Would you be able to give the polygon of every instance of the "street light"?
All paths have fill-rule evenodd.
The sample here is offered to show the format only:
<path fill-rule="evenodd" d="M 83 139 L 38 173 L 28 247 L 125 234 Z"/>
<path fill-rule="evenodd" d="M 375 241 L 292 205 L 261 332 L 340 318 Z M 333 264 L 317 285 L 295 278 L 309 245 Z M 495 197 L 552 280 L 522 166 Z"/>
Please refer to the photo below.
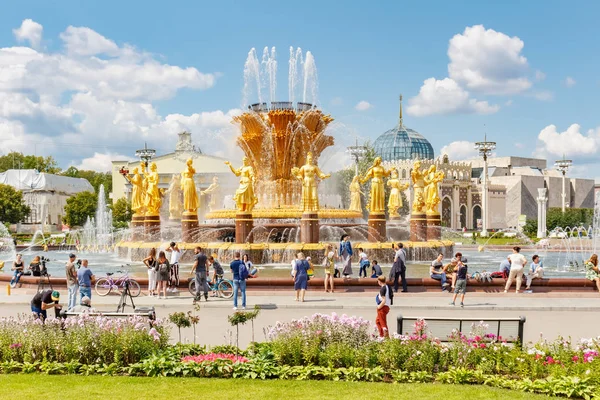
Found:
<path fill-rule="evenodd" d="M 562 212 L 565 213 L 566 201 L 566 196 L 565 177 L 568 170 L 572 164 L 572 160 L 567 160 L 563 154 L 563 160 L 557 160 L 554 165 L 562 174 Z"/>
<path fill-rule="evenodd" d="M 488 185 L 487 158 L 496 147 L 496 142 L 487 141 L 487 135 L 485 135 L 483 142 L 475 142 L 475 148 L 483 158 L 484 162 L 483 177 L 483 188 L 482 201 L 483 217 L 482 229 L 481 236 L 487 236 L 488 202 Z"/>
<path fill-rule="evenodd" d="M 367 150 L 366 146 L 358 145 L 358 139 L 356 139 L 356 145 L 347 147 L 347 150 L 355 160 L 355 175 L 358 175 L 358 165 L 361 158 L 366 154 Z"/>
<path fill-rule="evenodd" d="M 141 162 L 145 163 L 144 164 L 147 169 L 149 162 L 154 156 L 156 152 L 154 149 L 151 149 L 147 148 L 147 143 L 145 143 L 145 147 L 142 149 L 136 150 L 135 155 L 140 158 Z"/>

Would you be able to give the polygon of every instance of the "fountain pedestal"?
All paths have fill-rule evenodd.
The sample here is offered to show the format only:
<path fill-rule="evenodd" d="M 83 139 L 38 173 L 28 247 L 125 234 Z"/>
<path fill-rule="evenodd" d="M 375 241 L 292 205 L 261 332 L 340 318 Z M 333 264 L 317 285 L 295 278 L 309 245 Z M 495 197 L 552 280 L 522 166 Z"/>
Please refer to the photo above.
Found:
<path fill-rule="evenodd" d="M 236 214 L 235 225 L 235 231 L 236 243 L 253 243 L 253 238 L 250 234 L 253 228 L 253 222 L 252 213 L 239 212 Z"/>
<path fill-rule="evenodd" d="M 441 218 L 439 214 L 432 215 L 426 215 L 426 223 L 427 239 L 428 241 L 433 240 L 441 240 Z"/>
<path fill-rule="evenodd" d="M 132 232 L 131 241 L 140 241 L 144 240 L 145 230 L 145 215 L 135 215 L 135 213 L 132 217 L 131 228 L 132 226 Z"/>
<path fill-rule="evenodd" d="M 199 224 L 198 223 L 198 216 L 196 212 L 191 212 L 185 211 L 182 215 L 181 221 L 182 237 L 183 242 L 192 243 L 194 242 L 194 234 L 197 234 Z"/>
<path fill-rule="evenodd" d="M 147 240 L 155 240 L 160 239 L 160 217 L 157 213 L 156 215 L 146 215 L 144 221 L 145 235 Z"/>
<path fill-rule="evenodd" d="M 417 242 L 422 242 L 427 240 L 427 221 L 425 213 L 412 213 L 410 221 L 410 240 Z"/>
<path fill-rule="evenodd" d="M 382 213 L 370 213 L 368 217 L 368 238 L 369 242 L 380 242 L 386 240 L 386 224 L 385 213 L 381 212 Z"/>
<path fill-rule="evenodd" d="M 317 212 L 303 212 L 301 219 L 301 242 L 306 243 L 319 243 L 319 221 Z"/>

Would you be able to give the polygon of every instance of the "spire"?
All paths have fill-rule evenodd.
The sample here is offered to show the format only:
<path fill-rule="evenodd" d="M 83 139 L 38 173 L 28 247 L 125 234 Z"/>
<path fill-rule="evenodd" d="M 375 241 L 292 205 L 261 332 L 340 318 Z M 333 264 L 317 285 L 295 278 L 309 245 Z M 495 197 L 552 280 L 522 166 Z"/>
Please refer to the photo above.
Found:
<path fill-rule="evenodd" d="M 399 127 L 402 128 L 403 128 L 403 118 L 402 105 L 402 101 L 403 97 L 401 93 L 399 97 L 400 102 L 399 119 Z"/>

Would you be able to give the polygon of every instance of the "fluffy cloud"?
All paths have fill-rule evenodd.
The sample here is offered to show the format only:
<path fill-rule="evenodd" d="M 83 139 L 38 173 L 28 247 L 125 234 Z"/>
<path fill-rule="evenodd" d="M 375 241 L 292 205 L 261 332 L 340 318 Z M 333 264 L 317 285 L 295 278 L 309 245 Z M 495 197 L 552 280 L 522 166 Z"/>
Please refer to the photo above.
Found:
<path fill-rule="evenodd" d="M 76 168 L 82 170 L 91 170 L 101 172 L 111 171 L 112 167 L 111 161 L 116 160 L 132 160 L 132 158 L 127 156 L 118 154 L 110 153 L 102 153 L 94 152 L 93 156 L 85 158 L 81 160 L 80 164 L 75 165 Z"/>
<path fill-rule="evenodd" d="M 13 29 L 13 33 L 18 42 L 28 41 L 32 47 L 37 48 L 41 42 L 43 29 L 42 25 L 30 19 L 26 19 L 22 21 L 21 27 Z"/>
<path fill-rule="evenodd" d="M 486 101 L 479 101 L 469 97 L 469 93 L 458 85 L 453 79 L 447 78 L 440 80 L 433 78 L 426 79 L 417 96 L 409 100 L 409 105 L 406 112 L 410 115 L 419 116 L 425 116 L 435 114 L 468 113 L 488 114 L 497 112 L 499 107 L 495 105 L 491 105 Z"/>
<path fill-rule="evenodd" d="M 536 70 L 535 73 L 535 80 L 538 81 L 542 81 L 546 78 L 546 74 L 543 72 L 539 70 Z"/>
<path fill-rule="evenodd" d="M 554 99 L 554 94 L 550 91 L 545 90 L 543 91 L 539 91 L 529 94 L 529 96 L 533 97 L 538 100 L 543 101 L 550 101 Z"/>
<path fill-rule="evenodd" d="M 369 102 L 363 100 L 356 104 L 355 109 L 358 111 L 365 111 L 373 107 Z"/>
<path fill-rule="evenodd" d="M 89 56 L 101 54 L 105 54 L 115 56 L 119 54 L 120 50 L 114 41 L 108 39 L 89 28 L 85 27 L 77 27 L 69 26 L 60 36 L 68 53 L 81 56 Z"/>
<path fill-rule="evenodd" d="M 524 43 L 519 37 L 512 37 L 492 29 L 486 29 L 481 24 L 470 27 L 466 27 L 464 33 L 455 35 L 450 41 L 448 52 L 450 60 L 448 67 L 449 76 L 470 90 L 488 94 L 510 94 L 522 92 L 533 86 L 526 76 L 529 68 L 527 60 L 522 54 Z"/>
<path fill-rule="evenodd" d="M 455 141 L 443 146 L 440 150 L 440 155 L 447 154 L 451 160 L 462 160 L 476 158 L 478 155 L 478 153 L 474 146 L 475 146 L 474 142 L 464 141 Z"/>
<path fill-rule="evenodd" d="M 558 156 L 566 155 L 567 156 L 580 156 L 584 157 L 595 156 L 596 152 L 600 149 L 600 128 L 593 130 L 589 130 L 585 134 L 581 132 L 581 128 L 579 124 L 572 124 L 566 131 L 558 132 L 556 125 L 549 125 L 540 131 L 538 138 L 539 144 L 537 152 L 543 154 L 548 154 Z"/>
<path fill-rule="evenodd" d="M 573 87 L 576 83 L 576 80 L 573 78 L 569 76 L 567 76 L 564 82 L 565 86 L 571 88 L 569 87 Z"/>

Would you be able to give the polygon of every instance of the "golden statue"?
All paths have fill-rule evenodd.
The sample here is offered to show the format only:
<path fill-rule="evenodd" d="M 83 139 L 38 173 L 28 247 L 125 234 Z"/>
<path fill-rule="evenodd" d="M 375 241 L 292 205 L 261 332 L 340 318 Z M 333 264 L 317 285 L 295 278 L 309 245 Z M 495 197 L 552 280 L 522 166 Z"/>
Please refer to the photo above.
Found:
<path fill-rule="evenodd" d="M 240 177 L 240 184 L 233 198 L 237 205 L 238 211 L 243 212 L 251 213 L 253 208 L 257 204 L 258 199 L 254 194 L 254 188 L 255 178 L 254 169 L 249 165 L 249 161 L 247 157 L 243 157 L 243 165 L 238 169 L 234 168 L 228 160 L 224 163 L 229 166 L 232 172 L 238 177 Z"/>
<path fill-rule="evenodd" d="M 173 174 L 171 182 L 168 190 L 169 196 L 169 219 L 176 220 L 181 219 L 182 213 L 182 196 L 180 174 Z"/>
<path fill-rule="evenodd" d="M 199 207 L 199 201 L 194 180 L 195 169 L 194 169 L 192 164 L 193 160 L 189 158 L 186 162 L 186 169 L 181 172 L 181 188 L 183 192 L 183 204 L 184 214 L 196 214 L 197 210 Z"/>
<path fill-rule="evenodd" d="M 319 211 L 319 204 L 317 186 L 317 178 L 324 179 L 330 177 L 330 174 L 325 174 L 315 165 L 313 165 L 313 156 L 311 152 L 308 152 L 306 158 L 306 164 L 299 168 L 295 167 L 291 169 L 291 175 L 302 181 L 302 188 L 301 207 L 304 212 Z"/>
<path fill-rule="evenodd" d="M 428 215 L 439 215 L 438 206 L 441 200 L 439 194 L 438 185 L 444 178 L 444 171 L 437 171 L 436 166 L 432 165 L 427 172 L 426 176 L 424 176 L 424 182 L 427 186 L 426 195 L 426 211 Z"/>
<path fill-rule="evenodd" d="M 425 204 L 424 189 L 425 185 L 424 178 L 424 171 L 420 170 L 421 164 L 420 160 L 416 160 L 413 165 L 413 169 L 411 172 L 411 179 L 412 179 L 414 195 L 412 209 L 412 213 L 415 214 L 425 213 Z"/>
<path fill-rule="evenodd" d="M 368 208 L 371 213 L 383 213 L 385 210 L 385 197 L 384 178 L 390 175 L 390 171 L 381 166 L 381 157 L 376 157 L 373 164 L 366 173 L 364 177 L 359 182 L 364 184 L 367 180 L 371 179 L 371 183 L 370 198 Z"/>
<path fill-rule="evenodd" d="M 150 172 L 146 176 L 146 196 L 145 200 L 146 214 L 148 216 L 152 216 L 159 215 L 159 211 L 162 204 L 162 191 L 158 188 L 159 180 L 159 175 L 157 171 L 157 165 L 153 161 L 150 165 Z"/>
<path fill-rule="evenodd" d="M 364 193 L 361 190 L 359 179 L 360 177 L 357 175 L 355 175 L 349 187 L 350 191 L 350 205 L 349 210 L 353 211 L 362 212 L 361 197 Z"/>
<path fill-rule="evenodd" d="M 210 194 L 210 200 L 208 204 L 208 207 L 210 211 L 217 209 L 217 205 L 220 199 L 220 186 L 218 182 L 218 177 L 214 176 L 212 184 L 208 188 L 201 192 L 201 196 L 202 195 Z"/>
<path fill-rule="evenodd" d="M 127 181 L 131 183 L 132 187 L 131 203 L 131 207 L 134 212 L 133 216 L 140 216 L 144 215 L 144 202 L 145 198 L 144 187 L 144 178 L 139 174 L 139 170 L 136 166 L 133 170 L 133 176 L 131 177 L 125 174 L 124 176 Z M 143 169 L 143 163 L 142 166 Z"/>
<path fill-rule="evenodd" d="M 399 216 L 398 210 L 403 206 L 402 198 L 401 193 L 409 187 L 409 185 L 401 183 L 399 179 L 399 175 L 397 169 L 392 169 L 391 174 L 391 178 L 387 182 L 387 186 L 391 189 L 388 202 L 388 210 L 390 217 Z"/>

